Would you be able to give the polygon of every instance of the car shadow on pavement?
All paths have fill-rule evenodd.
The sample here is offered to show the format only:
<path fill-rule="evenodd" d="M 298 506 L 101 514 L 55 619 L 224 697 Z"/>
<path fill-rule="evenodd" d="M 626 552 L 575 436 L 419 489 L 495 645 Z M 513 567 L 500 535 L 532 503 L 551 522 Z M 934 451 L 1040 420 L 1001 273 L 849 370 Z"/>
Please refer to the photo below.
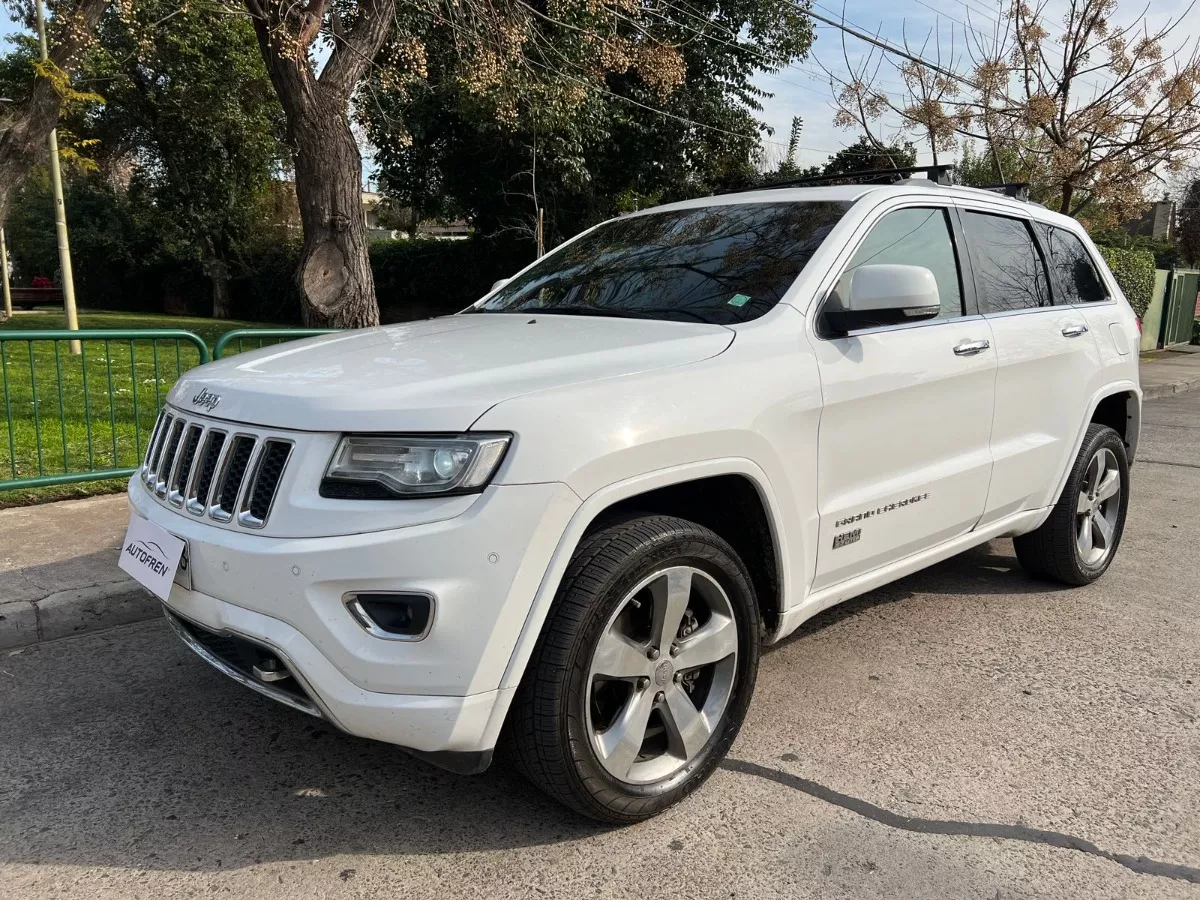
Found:
<path fill-rule="evenodd" d="M 1031 578 L 1021 567 L 1010 540 L 996 540 L 973 548 L 925 569 L 827 609 L 807 621 L 775 647 L 783 647 L 874 608 L 911 599 L 919 595 L 952 595 L 964 597 L 1019 596 L 1053 593 L 1071 589 L 1064 586 Z"/>

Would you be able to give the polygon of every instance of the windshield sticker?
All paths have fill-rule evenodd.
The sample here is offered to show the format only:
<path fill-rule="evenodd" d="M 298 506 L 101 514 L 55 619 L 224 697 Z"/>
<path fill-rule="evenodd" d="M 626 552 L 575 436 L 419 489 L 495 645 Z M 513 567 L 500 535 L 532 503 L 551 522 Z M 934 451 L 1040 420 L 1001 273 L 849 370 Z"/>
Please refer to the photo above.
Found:
<path fill-rule="evenodd" d="M 741 293 L 735 295 L 728 301 L 728 305 L 740 308 L 752 299 L 748 295 L 740 294 Z"/>

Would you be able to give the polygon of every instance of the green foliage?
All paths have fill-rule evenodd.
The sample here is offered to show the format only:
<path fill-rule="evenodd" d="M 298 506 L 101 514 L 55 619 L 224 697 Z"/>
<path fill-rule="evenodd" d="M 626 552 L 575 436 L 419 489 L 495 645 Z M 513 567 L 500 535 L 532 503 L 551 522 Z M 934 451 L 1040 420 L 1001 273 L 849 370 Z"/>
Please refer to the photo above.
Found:
<path fill-rule="evenodd" d="M 1154 254 L 1145 250 L 1132 250 L 1103 246 L 1099 246 L 1100 250 L 1115 279 L 1140 319 L 1144 315 L 1153 297 L 1155 274 Z"/>
<path fill-rule="evenodd" d="M 1185 265 L 1183 250 L 1180 245 L 1166 239 L 1155 239 L 1147 235 L 1131 235 L 1125 228 L 1091 230 L 1091 237 L 1099 245 L 1121 249 L 1145 251 L 1153 253 L 1156 269 L 1170 269 Z"/>
<path fill-rule="evenodd" d="M 911 142 L 881 148 L 864 136 L 854 144 L 846 147 L 829 157 L 821 172 L 822 175 L 837 175 L 884 169 L 909 167 L 915 165 L 917 154 Z"/>
<path fill-rule="evenodd" d="M 682 81 L 667 90 L 644 74 L 655 66 L 621 68 L 598 59 L 594 3 L 552 4 L 553 17 L 535 17 L 538 33 L 525 52 L 548 48 L 547 62 L 514 67 L 502 85 L 472 89 L 460 66 L 460 33 L 432 23 L 422 34 L 426 69 L 421 78 L 398 84 L 377 76 L 362 112 L 386 192 L 424 217 L 462 213 L 484 234 L 517 232 L 531 238 L 538 208 L 544 210 L 547 245 L 651 197 L 668 201 L 747 184 L 756 178 L 762 92 L 751 82 L 756 71 L 774 71 L 807 54 L 813 32 L 801 6 L 788 0 L 702 0 L 684 6 L 651 4 L 641 24 L 622 14 L 611 22 L 615 37 L 640 53 L 656 44 L 673 49 L 659 61 L 682 62 Z M 602 80 L 595 79 L 599 65 L 609 70 Z"/>
<path fill-rule="evenodd" d="M 458 241 L 428 240 L 375 241 L 371 244 L 370 253 L 382 321 L 395 322 L 448 314 L 459 311 L 484 295 L 497 279 L 511 276 L 533 260 L 533 250 L 529 245 L 509 237 L 492 239 L 477 237 Z"/>
<path fill-rule="evenodd" d="M 1196 177 L 1189 183 L 1178 211 L 1177 238 L 1182 260 L 1191 266 L 1200 265 L 1200 177 Z"/>

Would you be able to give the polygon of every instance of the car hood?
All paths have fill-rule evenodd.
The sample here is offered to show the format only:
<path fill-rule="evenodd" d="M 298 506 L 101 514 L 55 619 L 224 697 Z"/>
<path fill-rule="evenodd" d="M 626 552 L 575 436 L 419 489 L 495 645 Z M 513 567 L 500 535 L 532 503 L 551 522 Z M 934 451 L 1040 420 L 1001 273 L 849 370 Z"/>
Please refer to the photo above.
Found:
<path fill-rule="evenodd" d="M 495 403 L 534 391 L 696 362 L 720 353 L 732 343 L 734 332 L 720 325 L 640 319 L 492 313 L 461 315 L 322 336 L 243 353 L 188 371 L 173 388 L 167 400 L 178 409 L 266 427 L 328 431 L 463 431 Z"/>

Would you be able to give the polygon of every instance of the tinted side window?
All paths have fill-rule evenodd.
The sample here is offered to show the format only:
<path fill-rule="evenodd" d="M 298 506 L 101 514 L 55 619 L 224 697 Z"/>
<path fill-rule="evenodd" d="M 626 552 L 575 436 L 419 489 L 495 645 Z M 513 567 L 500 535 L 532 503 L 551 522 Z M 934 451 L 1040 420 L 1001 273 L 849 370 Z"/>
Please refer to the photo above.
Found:
<path fill-rule="evenodd" d="M 972 262 L 981 313 L 991 313 L 1047 306 L 1051 303 L 1045 267 L 1026 221 L 1007 217 L 966 211 L 963 215 L 964 228 L 972 251 Z"/>
<path fill-rule="evenodd" d="M 1052 274 L 1056 279 L 1056 287 L 1060 295 L 1056 299 L 1056 304 L 1065 305 L 1104 301 L 1108 299 L 1108 292 L 1101 281 L 1091 257 L 1080 239 L 1069 231 L 1056 227 L 1038 224 L 1048 256 L 1048 263 Z"/>
<path fill-rule="evenodd" d="M 963 312 L 959 271 L 946 210 L 933 208 L 909 208 L 888 213 L 874 226 L 852 258 L 843 275 L 862 265 L 897 264 L 923 266 L 934 274 L 938 287 L 941 304 L 941 317 L 961 316 Z"/>

